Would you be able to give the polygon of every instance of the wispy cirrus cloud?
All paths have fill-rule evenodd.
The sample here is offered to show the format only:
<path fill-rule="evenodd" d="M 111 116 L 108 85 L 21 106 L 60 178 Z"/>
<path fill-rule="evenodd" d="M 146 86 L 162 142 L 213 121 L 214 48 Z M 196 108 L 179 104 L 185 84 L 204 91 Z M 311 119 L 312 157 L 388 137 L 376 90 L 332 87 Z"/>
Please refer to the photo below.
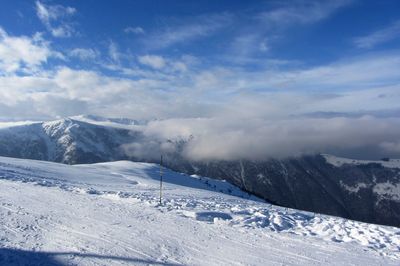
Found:
<path fill-rule="evenodd" d="M 51 34 L 55 37 L 71 37 L 75 33 L 75 29 L 73 28 L 72 24 L 64 20 L 70 17 L 76 13 L 76 9 L 72 7 L 65 7 L 61 5 L 48 5 L 43 3 L 39 1 L 36 1 L 36 14 L 40 20 Z"/>
<path fill-rule="evenodd" d="M 367 35 L 360 37 L 355 38 L 353 41 L 354 45 L 359 48 L 368 49 L 373 48 L 378 45 L 391 41 L 400 37 L 400 20 L 398 20 L 383 29 L 381 29 L 373 32 Z"/>
<path fill-rule="evenodd" d="M 108 54 L 112 61 L 116 62 L 120 62 L 119 61 L 122 55 L 118 47 L 117 43 L 111 40 L 108 47 Z"/>
<path fill-rule="evenodd" d="M 178 44 L 187 44 L 194 40 L 212 35 L 229 26 L 233 21 L 233 15 L 229 13 L 221 13 L 219 14 L 212 14 L 202 15 L 173 22 L 163 27 L 158 31 L 154 32 L 152 35 L 145 39 L 145 44 L 152 49 L 160 49 L 169 47 Z"/>
<path fill-rule="evenodd" d="M 247 18 L 244 24 L 236 25 L 237 32 L 230 43 L 227 57 L 230 62 L 242 64 L 246 64 L 259 57 L 265 55 L 273 49 L 277 42 L 282 41 L 285 37 L 288 30 L 294 28 L 308 25 L 320 22 L 334 15 L 334 13 L 342 8 L 349 6 L 354 1 L 350 0 L 326 1 L 313 0 L 315 1 L 278 1 L 269 5 L 265 10 L 254 13 L 245 13 L 239 15 Z"/>
<path fill-rule="evenodd" d="M 124 30 L 125 33 L 130 34 L 128 33 L 139 34 L 144 34 L 145 32 L 143 28 L 138 26 L 136 27 L 126 27 Z"/>
<path fill-rule="evenodd" d="M 341 8 L 349 5 L 354 1 L 350 0 L 337 0 L 335 1 L 300 1 L 290 2 L 290 4 L 286 2 L 281 6 L 268 11 L 262 12 L 257 16 L 258 19 L 265 23 L 266 26 L 271 27 L 279 28 L 301 24 L 307 24 L 316 22 L 327 18 L 336 11 Z"/>

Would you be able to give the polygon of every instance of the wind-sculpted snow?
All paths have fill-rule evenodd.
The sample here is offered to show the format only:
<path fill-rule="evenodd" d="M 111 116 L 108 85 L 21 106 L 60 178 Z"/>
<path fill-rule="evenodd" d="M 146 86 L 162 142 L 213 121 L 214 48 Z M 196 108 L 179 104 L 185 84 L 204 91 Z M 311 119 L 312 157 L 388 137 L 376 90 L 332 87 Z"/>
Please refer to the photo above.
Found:
<path fill-rule="evenodd" d="M 400 261 L 400 228 L 363 223 L 345 219 L 270 205 L 226 182 L 199 176 L 190 176 L 164 169 L 164 188 L 162 205 L 159 205 L 159 165 L 124 161 L 86 165 L 71 166 L 39 161 L 23 160 L 0 157 L 0 264 L 4 265 L 33 260 L 37 262 L 56 262 L 60 265 L 69 264 L 89 265 L 152 264 L 185 265 L 230 265 L 234 264 L 263 265 L 347 265 L 397 265 Z"/>

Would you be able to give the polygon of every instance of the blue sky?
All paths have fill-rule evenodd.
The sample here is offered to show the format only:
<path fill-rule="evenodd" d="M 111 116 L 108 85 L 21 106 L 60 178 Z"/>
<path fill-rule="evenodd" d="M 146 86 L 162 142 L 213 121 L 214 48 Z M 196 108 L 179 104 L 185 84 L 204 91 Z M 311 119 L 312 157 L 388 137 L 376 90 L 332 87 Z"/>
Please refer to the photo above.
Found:
<path fill-rule="evenodd" d="M 201 59 L 204 64 L 244 67 L 249 70 L 265 68 L 268 60 L 284 61 L 290 63 L 287 68 L 300 66 L 307 67 L 328 64 L 344 58 L 359 56 L 375 52 L 388 52 L 397 49 L 400 43 L 399 32 L 400 19 L 399 15 L 400 5 L 399 1 L 360 1 L 341 0 L 337 1 L 175 1 L 119 1 L 115 3 L 107 1 L 3 1 L 0 13 L 0 25 L 10 36 L 33 35 L 40 32 L 47 41 L 51 42 L 51 48 L 63 52 L 75 49 L 90 49 L 99 55 L 99 60 L 106 61 L 110 59 L 110 45 L 114 44 L 119 53 L 124 54 L 120 59 L 120 63 L 127 67 L 134 67 L 138 56 L 150 54 L 178 59 L 184 55 L 189 55 Z M 93 60 L 84 63 L 78 58 L 69 58 L 68 62 L 55 62 L 48 67 L 61 64 L 76 68 L 97 67 Z M 39 18 L 39 7 L 53 14 L 48 18 Z"/>
<path fill-rule="evenodd" d="M 346 141 L 330 145 L 343 150 L 348 145 L 353 125 L 360 123 L 368 128 L 383 123 L 374 134 L 365 137 L 355 149 L 364 150 L 384 150 L 390 153 L 400 153 L 400 141 L 395 136 L 398 131 L 400 107 L 400 1 L 375 1 L 347 0 L 325 1 L 95 1 L 11 1 L 3 0 L 0 11 L 0 96 L 3 100 L 0 104 L 0 120 L 44 120 L 83 114 L 142 119 L 167 119 L 176 123 L 174 134 L 187 134 L 193 127 L 193 121 L 209 121 L 200 130 L 215 125 L 213 121 L 226 126 L 215 132 L 253 132 L 268 125 L 282 128 L 294 135 L 304 132 L 301 125 L 314 124 L 316 119 L 327 127 L 335 123 L 334 132 L 347 132 Z M 326 136 L 325 128 L 314 129 L 313 134 Z M 320 149 L 322 144 L 314 144 L 313 149 Z M 308 150 L 301 145 L 296 150 Z"/>

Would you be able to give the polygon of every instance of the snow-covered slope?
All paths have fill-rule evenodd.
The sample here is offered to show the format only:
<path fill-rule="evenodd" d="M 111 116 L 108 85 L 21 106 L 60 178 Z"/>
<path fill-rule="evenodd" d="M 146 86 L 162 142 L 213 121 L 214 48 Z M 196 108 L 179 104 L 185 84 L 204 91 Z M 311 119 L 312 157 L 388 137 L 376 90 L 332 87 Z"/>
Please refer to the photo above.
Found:
<path fill-rule="evenodd" d="M 190 265 L 400 265 L 400 228 L 380 226 L 269 205 L 225 182 L 197 176 L 190 176 L 167 170 L 164 171 L 163 203 L 159 206 L 159 165 L 124 161 L 119 162 L 72 166 L 53 163 L 0 157 L 0 265 Z"/>

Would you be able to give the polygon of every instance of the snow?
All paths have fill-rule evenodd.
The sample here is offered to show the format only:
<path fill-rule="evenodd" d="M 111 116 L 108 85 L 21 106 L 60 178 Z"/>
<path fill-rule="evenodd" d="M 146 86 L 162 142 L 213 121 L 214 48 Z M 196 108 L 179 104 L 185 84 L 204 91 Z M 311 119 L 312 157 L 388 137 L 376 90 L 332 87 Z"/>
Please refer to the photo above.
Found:
<path fill-rule="evenodd" d="M 198 176 L 189 176 L 164 169 L 163 203 L 159 206 L 159 165 L 124 161 L 87 165 L 72 166 L 47 162 L 0 157 L 0 265 L 163 265 L 368 265 L 400 265 L 400 228 L 363 223 L 340 218 L 273 206 L 225 182 Z"/>
<path fill-rule="evenodd" d="M 21 121 L 5 122 L 1 122 L 0 120 L 0 129 L 3 128 L 7 128 L 19 126 L 29 125 L 37 123 L 39 123 L 42 121 Z"/>
<path fill-rule="evenodd" d="M 131 130 L 138 130 L 142 125 L 146 123 L 146 121 L 141 121 L 131 120 L 124 118 L 119 119 L 126 123 L 120 122 L 122 121 L 117 121 L 118 119 L 112 119 L 106 118 L 90 115 L 77 115 L 79 116 L 74 116 L 70 117 L 71 119 L 91 124 L 100 126 L 117 128 Z"/>
<path fill-rule="evenodd" d="M 374 177 L 373 183 L 369 185 L 365 183 L 361 182 L 350 186 L 342 182 L 340 183 L 342 187 L 351 193 L 358 193 L 362 189 L 371 188 L 374 194 L 378 195 L 378 200 L 383 199 L 387 199 L 400 202 L 400 184 L 394 184 L 389 182 L 379 183 L 376 182 L 376 178 Z M 392 168 L 400 168 L 400 159 L 392 159 L 376 161 L 366 160 L 359 160 L 337 157 L 332 155 L 326 154 L 322 154 L 328 163 L 336 167 L 340 167 L 346 164 L 359 165 L 364 165 L 373 163 L 382 165 L 383 167 Z"/>
<path fill-rule="evenodd" d="M 400 168 L 400 159 L 389 159 L 388 161 L 380 160 L 361 160 L 351 159 L 339 157 L 332 155 L 326 154 L 322 154 L 322 156 L 326 159 L 327 163 L 337 167 L 340 167 L 346 164 L 355 165 L 364 165 L 373 163 L 382 165 L 383 167 L 392 168 Z"/>
<path fill-rule="evenodd" d="M 351 193 L 357 193 L 361 190 L 359 189 L 364 189 L 370 187 L 365 183 L 361 183 L 363 182 L 358 183 L 353 186 L 346 185 L 345 183 L 341 181 L 340 183 L 343 188 L 344 188 Z M 377 192 L 375 191 L 374 191 L 375 193 Z"/>
<path fill-rule="evenodd" d="M 392 184 L 389 182 L 384 182 L 386 183 L 382 183 L 376 184 L 373 188 L 373 192 L 381 196 L 381 198 L 384 198 L 393 200 L 398 201 L 400 202 L 400 184 Z"/>

